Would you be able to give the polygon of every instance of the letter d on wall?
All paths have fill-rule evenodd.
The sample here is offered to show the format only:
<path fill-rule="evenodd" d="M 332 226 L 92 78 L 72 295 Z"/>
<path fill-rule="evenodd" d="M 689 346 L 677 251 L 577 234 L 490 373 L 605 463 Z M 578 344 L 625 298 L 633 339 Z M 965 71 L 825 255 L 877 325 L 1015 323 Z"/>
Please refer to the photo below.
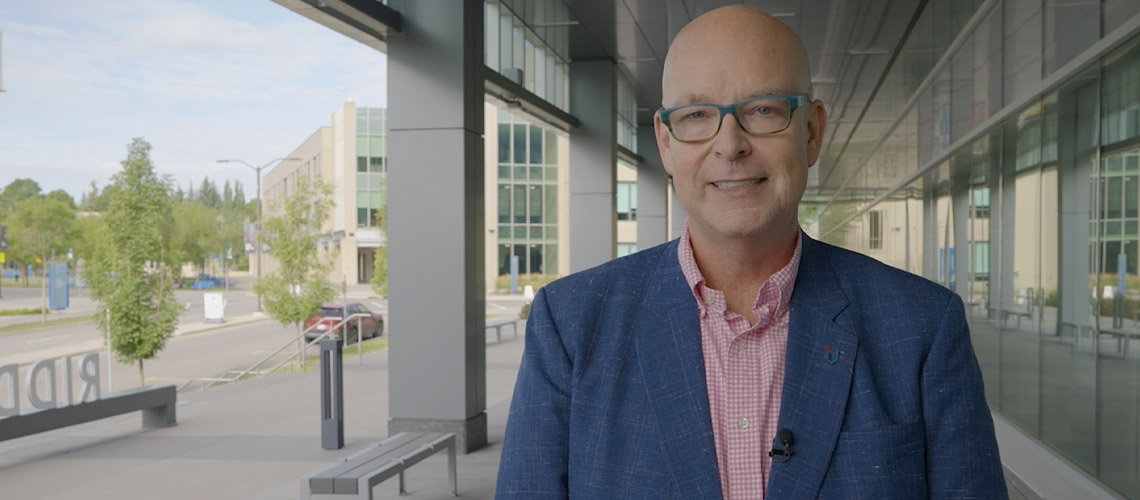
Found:
<path fill-rule="evenodd" d="M 26 377 L 25 389 L 32 406 L 38 409 L 48 409 L 55 408 L 58 402 L 57 395 L 55 364 L 55 360 L 42 360 L 33 364 L 28 370 Z M 41 398 L 38 390 L 39 386 L 36 382 L 40 371 L 46 370 L 48 374 L 47 388 L 48 386 L 50 397 L 46 399 Z"/>
<path fill-rule="evenodd" d="M 18 364 L 9 364 L 11 365 L 0 366 L 0 380 L 4 375 L 8 375 L 7 390 L 7 404 L 0 406 L 0 417 L 14 416 L 19 415 L 19 410 L 20 400 L 19 395 L 18 368 Z"/>

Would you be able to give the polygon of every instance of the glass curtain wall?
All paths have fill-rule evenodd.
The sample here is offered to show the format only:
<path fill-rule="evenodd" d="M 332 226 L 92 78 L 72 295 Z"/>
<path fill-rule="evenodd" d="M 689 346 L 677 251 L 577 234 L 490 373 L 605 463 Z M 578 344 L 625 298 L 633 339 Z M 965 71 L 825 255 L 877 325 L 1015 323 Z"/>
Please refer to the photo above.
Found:
<path fill-rule="evenodd" d="M 377 217 L 378 209 L 386 202 L 383 198 L 384 181 L 386 174 L 386 108 L 356 108 L 356 145 L 357 149 L 356 168 L 356 185 L 357 227 L 378 227 L 380 223 Z"/>
<path fill-rule="evenodd" d="M 569 65 L 569 30 L 574 20 L 563 0 L 487 0 L 484 4 L 484 53 L 486 66 L 510 79 L 549 103 L 565 111 L 569 110 Z"/>
<path fill-rule="evenodd" d="M 500 108 L 498 112 L 498 228 L 498 272 L 500 276 L 511 273 L 511 257 L 517 257 L 519 274 L 557 274 L 558 260 L 558 162 L 557 139 L 554 131 L 535 125 Z"/>
<path fill-rule="evenodd" d="M 927 86 L 898 86 L 916 96 L 910 109 L 872 103 L 880 112 L 889 108 L 898 122 L 877 150 L 859 152 L 867 161 L 863 172 L 846 166 L 853 158 L 836 157 L 830 182 L 839 186 L 819 221 L 821 237 L 936 281 L 958 293 L 966 304 L 973 344 L 985 379 L 987 401 L 997 413 L 1123 497 L 1140 499 L 1140 282 L 1140 34 L 1132 33 L 1130 41 L 1073 71 L 1073 63 L 1098 40 L 1140 13 L 1140 3 L 1111 0 L 1088 2 L 1002 0 L 981 12 L 971 33 L 951 35 L 965 41 L 943 66 L 926 65 Z M 947 48 L 946 32 L 931 32 L 904 43 L 904 47 Z M 952 26 L 962 20 L 948 11 L 932 20 L 925 11 L 918 22 Z M 1044 89 L 1042 80 L 1064 68 L 1065 81 Z M 936 1 L 927 10 L 947 8 Z"/>

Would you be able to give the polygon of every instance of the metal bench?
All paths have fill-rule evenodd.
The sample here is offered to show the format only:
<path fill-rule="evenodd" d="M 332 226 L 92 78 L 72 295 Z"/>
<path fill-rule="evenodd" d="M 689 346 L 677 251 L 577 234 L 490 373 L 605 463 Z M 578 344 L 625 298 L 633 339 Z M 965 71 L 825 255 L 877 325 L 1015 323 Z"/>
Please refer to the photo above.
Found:
<path fill-rule="evenodd" d="M 301 499 L 308 500 L 315 494 L 338 495 L 355 495 L 359 498 L 372 500 L 372 488 L 396 474 L 399 478 L 399 490 L 401 495 L 406 494 L 404 473 L 406 469 L 445 448 L 448 450 L 448 472 L 452 496 L 457 496 L 456 449 L 455 435 L 451 433 L 398 433 L 334 464 L 312 474 L 301 480 Z"/>
<path fill-rule="evenodd" d="M 42 410 L 36 410 L 14 416 L 0 418 L 0 441 L 17 438 L 141 410 L 143 414 L 143 428 L 169 427 L 176 424 L 176 388 L 172 384 L 162 386 L 146 386 L 103 395 L 97 400 Z"/>
<path fill-rule="evenodd" d="M 496 343 L 501 343 L 502 339 L 501 334 L 501 328 L 507 325 L 511 325 L 513 331 L 514 339 L 518 339 L 518 323 L 523 320 L 519 319 L 508 319 L 504 320 L 500 320 L 486 324 L 485 328 L 488 329 L 494 328 L 496 333 Z"/>

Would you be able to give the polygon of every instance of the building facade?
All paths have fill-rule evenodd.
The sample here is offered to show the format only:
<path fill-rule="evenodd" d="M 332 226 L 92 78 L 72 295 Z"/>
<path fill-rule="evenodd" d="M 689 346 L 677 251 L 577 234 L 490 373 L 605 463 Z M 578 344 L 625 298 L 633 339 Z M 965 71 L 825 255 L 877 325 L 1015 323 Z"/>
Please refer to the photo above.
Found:
<path fill-rule="evenodd" d="M 942 60 L 913 58 L 909 69 L 888 76 L 881 106 L 892 129 L 879 129 L 879 146 L 867 151 L 842 187 L 820 197 L 819 233 L 824 239 L 870 255 L 884 262 L 930 278 L 957 292 L 967 304 L 974 348 L 982 367 L 990 408 L 1091 477 L 1128 498 L 1140 498 L 1140 358 L 1127 345 L 1140 336 L 1140 278 L 1137 273 L 1140 204 L 1140 2 L 1087 2 L 1065 5 L 1007 0 L 980 4 L 957 16 L 958 22 L 938 20 L 939 10 L 931 6 L 918 23 L 939 24 L 950 35 L 938 40 L 920 33 L 907 40 L 904 56 L 933 48 L 945 54 Z"/>
<path fill-rule="evenodd" d="M 485 107 L 486 130 L 493 131 L 485 136 L 485 178 L 489 180 L 485 194 L 488 235 L 486 242 L 486 287 L 489 292 L 506 292 L 512 257 L 517 259 L 517 272 L 543 281 L 569 273 L 567 246 L 568 219 L 568 136 L 538 120 L 486 102 Z M 330 282 L 367 283 L 372 279 L 375 249 L 387 241 L 378 216 L 385 202 L 387 166 L 386 109 L 358 107 L 350 100 L 332 115 L 332 124 L 318 129 L 263 178 L 265 213 L 269 217 L 301 175 L 317 175 L 333 187 L 334 210 L 324 230 L 321 247 L 332 255 L 334 265 L 329 277 Z M 636 209 L 637 205 L 636 168 L 619 159 L 616 196 L 618 228 L 617 255 L 625 255 L 637 250 Z M 268 254 L 264 273 L 277 268 Z"/>
<path fill-rule="evenodd" d="M 333 207 L 328 220 L 324 225 L 320 244 L 324 254 L 332 259 L 333 265 L 328 278 L 331 283 L 367 283 L 371 278 L 375 249 L 384 242 L 384 235 L 380 228 L 379 211 L 384 202 L 384 180 L 387 172 L 386 147 L 386 113 L 384 108 L 357 107 L 353 101 L 347 101 L 332 116 L 330 125 L 321 127 L 292 151 L 262 179 L 263 217 L 271 217 L 279 212 L 283 199 L 294 190 L 300 176 L 317 179 L 331 186 Z M 269 274 L 278 267 L 271 250 L 265 256 L 263 273 Z"/>

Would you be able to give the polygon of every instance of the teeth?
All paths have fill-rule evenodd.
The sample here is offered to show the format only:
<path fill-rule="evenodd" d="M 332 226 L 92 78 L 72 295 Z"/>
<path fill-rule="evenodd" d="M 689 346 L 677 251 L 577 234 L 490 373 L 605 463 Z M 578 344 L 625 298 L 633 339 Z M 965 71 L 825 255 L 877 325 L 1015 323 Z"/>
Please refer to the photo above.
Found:
<path fill-rule="evenodd" d="M 737 181 L 733 181 L 715 182 L 714 184 L 717 188 L 724 189 L 730 189 L 742 187 L 759 183 L 761 179 L 751 179 L 749 180 Z"/>

